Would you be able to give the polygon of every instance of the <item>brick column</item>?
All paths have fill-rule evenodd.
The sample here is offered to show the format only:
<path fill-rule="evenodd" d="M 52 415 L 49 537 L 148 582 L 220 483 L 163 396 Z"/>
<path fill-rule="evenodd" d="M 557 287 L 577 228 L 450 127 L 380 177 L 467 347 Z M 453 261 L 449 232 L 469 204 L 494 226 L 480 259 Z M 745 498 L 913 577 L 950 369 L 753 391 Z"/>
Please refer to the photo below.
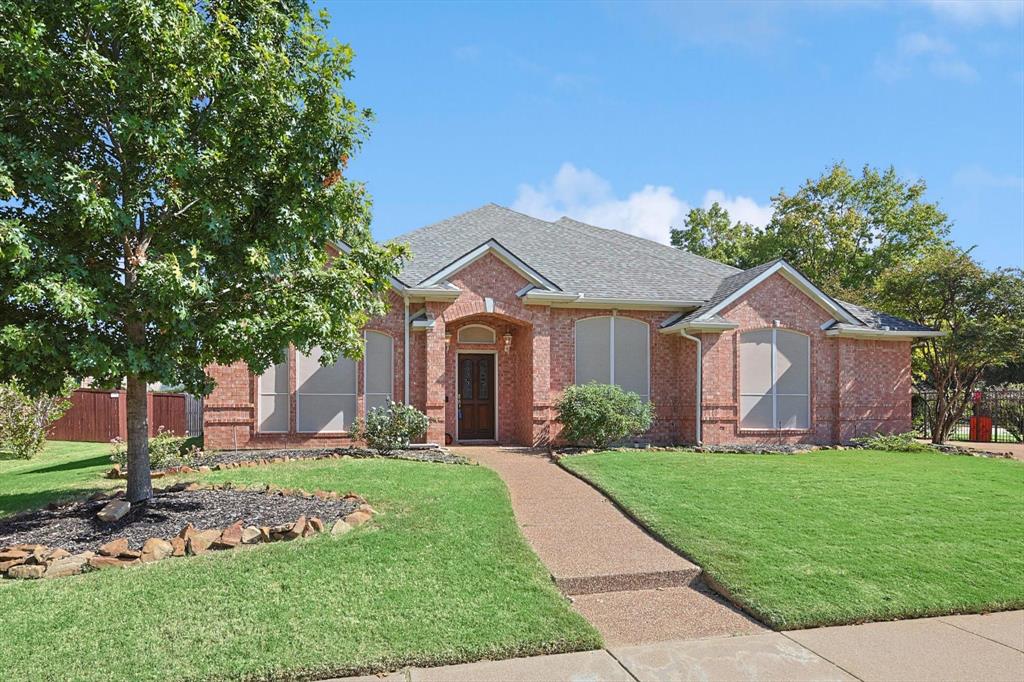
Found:
<path fill-rule="evenodd" d="M 429 420 L 429 424 L 426 437 L 427 441 L 443 445 L 445 441 L 446 354 L 445 343 L 446 326 L 442 314 L 443 304 L 428 302 L 427 307 L 428 313 L 434 314 L 434 328 L 426 330 L 426 348 L 424 365 L 426 392 L 426 414 Z"/>
<path fill-rule="evenodd" d="M 547 444 L 553 437 L 553 431 L 558 426 L 552 424 L 553 415 L 550 392 L 551 378 L 551 350 L 550 308 L 536 309 L 533 314 L 532 345 L 532 401 L 533 423 L 532 444 L 536 446 Z"/>

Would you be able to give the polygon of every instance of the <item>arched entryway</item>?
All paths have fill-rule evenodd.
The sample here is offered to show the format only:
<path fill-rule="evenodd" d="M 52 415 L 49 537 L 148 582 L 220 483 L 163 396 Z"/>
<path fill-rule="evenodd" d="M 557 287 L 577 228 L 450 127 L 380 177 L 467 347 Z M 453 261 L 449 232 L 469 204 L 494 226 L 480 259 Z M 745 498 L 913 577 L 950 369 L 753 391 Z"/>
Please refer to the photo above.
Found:
<path fill-rule="evenodd" d="M 484 313 L 460 318 L 446 323 L 446 399 L 445 422 L 446 435 L 456 442 L 476 442 L 525 445 L 532 443 L 533 372 L 532 359 L 532 328 L 529 323 L 500 315 Z"/>

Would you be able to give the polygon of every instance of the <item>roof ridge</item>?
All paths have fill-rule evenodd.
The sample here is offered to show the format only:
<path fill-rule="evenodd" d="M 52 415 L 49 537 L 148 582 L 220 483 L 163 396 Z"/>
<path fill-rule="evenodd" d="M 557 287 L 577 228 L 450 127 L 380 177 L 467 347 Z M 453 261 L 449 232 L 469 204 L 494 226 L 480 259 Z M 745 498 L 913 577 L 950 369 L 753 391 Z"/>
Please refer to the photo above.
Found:
<path fill-rule="evenodd" d="M 646 244 L 662 247 L 658 250 L 668 256 L 669 251 L 664 250 L 669 249 L 673 255 L 677 257 L 681 254 L 708 262 L 721 267 L 728 268 L 737 271 L 727 276 L 730 277 L 743 271 L 742 269 L 675 247 L 668 245 L 637 235 L 612 228 L 607 228 L 583 222 L 568 216 L 563 216 L 552 224 L 566 225 L 568 223 L 573 223 L 604 232 L 614 232 L 629 238 L 642 241 Z M 667 257 L 661 260 L 670 260 Z"/>
<path fill-rule="evenodd" d="M 392 240 L 399 241 L 412 235 L 417 234 L 441 224 L 453 221 L 480 210 L 491 207 L 500 208 L 506 208 L 492 202 L 488 202 L 484 204 L 471 209 L 466 210 L 462 212 L 400 234 L 392 238 Z"/>

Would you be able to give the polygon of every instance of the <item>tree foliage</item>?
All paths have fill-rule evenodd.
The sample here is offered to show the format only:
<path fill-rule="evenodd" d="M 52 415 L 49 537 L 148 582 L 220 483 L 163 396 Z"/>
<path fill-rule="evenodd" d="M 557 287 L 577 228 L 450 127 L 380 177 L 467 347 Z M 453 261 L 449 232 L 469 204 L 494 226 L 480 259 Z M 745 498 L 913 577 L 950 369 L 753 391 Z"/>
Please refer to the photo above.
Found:
<path fill-rule="evenodd" d="M 63 392 L 56 394 L 42 394 L 31 396 L 24 392 L 16 381 L 0 384 L 0 458 L 29 459 L 40 453 L 45 445 L 46 434 L 50 426 L 65 413 L 71 404 L 67 397 L 72 387 L 65 386 Z"/>
<path fill-rule="evenodd" d="M 793 195 L 783 191 L 772 198 L 773 215 L 768 225 L 759 229 L 743 223 L 731 223 L 727 211 L 716 203 L 709 209 L 696 209 L 690 212 L 682 229 L 672 229 L 672 245 L 744 269 L 778 258 L 784 258 L 830 295 L 862 303 L 877 276 L 894 265 L 916 258 L 928 247 L 943 243 L 949 231 L 948 217 L 934 203 L 925 201 L 926 184 L 922 181 L 913 182 L 900 179 L 893 168 L 882 171 L 865 166 L 858 178 L 842 164 L 835 164 L 818 178 L 806 181 Z"/>
<path fill-rule="evenodd" d="M 875 303 L 883 310 L 945 332 L 944 337 L 923 339 L 915 348 L 914 373 L 937 392 L 937 403 L 930 429 L 934 442 L 941 443 L 947 438 L 951 428 L 963 415 L 972 398 L 973 391 L 986 371 L 1024 361 L 1024 277 L 1019 269 L 986 270 L 971 257 L 970 252 L 948 246 L 929 248 L 922 257 L 895 265 L 879 278 L 874 294 Z"/>
<path fill-rule="evenodd" d="M 29 392 L 54 391 L 68 377 L 87 377 L 113 385 L 128 377 L 129 458 L 146 456 L 145 385 L 156 380 L 205 395 L 213 387 L 205 366 L 243 360 L 258 372 L 270 365 L 290 343 L 303 350 L 320 345 L 326 361 L 362 352 L 361 325 L 383 310 L 382 295 L 402 253 L 396 246 L 375 246 L 369 232 L 370 201 L 362 185 L 343 176 L 345 165 L 365 136 L 370 115 L 345 96 L 341 85 L 353 75 L 351 48 L 325 39 L 326 15 L 314 15 L 306 1 L 194 0 L 66 1 L 0 0 L 0 106 L 0 358 L 0 381 L 17 376 Z M 129 480 L 129 496 L 148 498 L 148 462 L 132 463 L 128 471 L 147 472 L 145 481 Z M 342 240 L 352 248 L 332 255 L 324 247 Z"/>

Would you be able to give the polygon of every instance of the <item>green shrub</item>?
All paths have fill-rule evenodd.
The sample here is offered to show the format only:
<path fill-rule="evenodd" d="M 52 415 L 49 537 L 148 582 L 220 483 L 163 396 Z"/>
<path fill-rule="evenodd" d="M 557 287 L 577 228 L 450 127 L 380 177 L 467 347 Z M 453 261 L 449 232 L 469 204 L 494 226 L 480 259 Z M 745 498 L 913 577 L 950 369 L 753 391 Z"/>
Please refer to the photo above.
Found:
<path fill-rule="evenodd" d="M 922 452 L 935 450 L 930 445 L 917 442 L 913 432 L 889 435 L 877 433 L 872 435 L 850 439 L 855 443 L 871 450 L 907 452 Z"/>
<path fill-rule="evenodd" d="M 178 436 L 160 427 L 158 434 L 149 439 L 150 469 L 155 470 L 160 470 L 175 466 L 193 465 L 203 456 L 202 450 L 194 445 L 188 436 Z M 119 438 L 115 438 L 112 442 L 111 460 L 123 468 L 127 468 L 127 443 Z"/>
<path fill-rule="evenodd" d="M 0 458 L 28 459 L 41 452 L 44 446 L 47 432 L 52 423 L 61 417 L 71 404 L 66 395 L 42 395 L 34 398 L 24 393 L 16 382 L 0 384 Z"/>
<path fill-rule="evenodd" d="M 412 440 L 420 438 L 426 433 L 429 421 L 426 415 L 412 406 L 390 401 L 388 407 L 378 407 L 370 410 L 365 420 L 360 420 L 355 423 L 351 432 L 354 438 L 365 441 L 369 447 L 376 449 L 382 456 L 407 447 Z"/>
<path fill-rule="evenodd" d="M 638 435 L 648 430 L 652 425 L 653 403 L 644 401 L 638 394 L 624 391 L 618 386 L 591 382 L 587 384 L 568 386 L 556 404 L 557 417 L 563 426 L 562 437 L 574 445 L 587 443 L 599 449 L 629 437 Z"/>

